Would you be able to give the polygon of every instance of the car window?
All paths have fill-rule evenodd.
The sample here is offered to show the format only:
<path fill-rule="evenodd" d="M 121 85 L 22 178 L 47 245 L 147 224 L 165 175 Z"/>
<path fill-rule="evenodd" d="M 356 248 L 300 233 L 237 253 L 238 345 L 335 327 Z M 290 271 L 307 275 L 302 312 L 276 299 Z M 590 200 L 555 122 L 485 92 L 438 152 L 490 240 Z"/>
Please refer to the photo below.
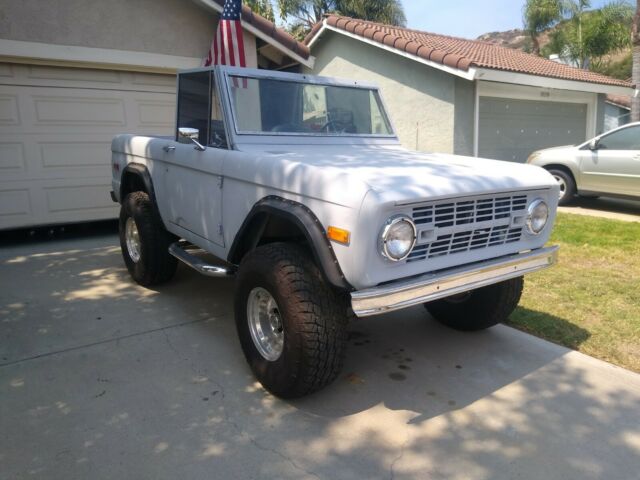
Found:
<path fill-rule="evenodd" d="M 215 86 L 215 80 L 211 71 L 198 72 L 181 74 L 179 78 L 177 128 L 196 128 L 200 131 L 198 140 L 201 144 L 219 148 L 227 148 L 227 138 L 224 126 L 223 115 Z M 178 138 L 176 130 L 176 140 Z"/>
<path fill-rule="evenodd" d="M 309 83 L 300 81 L 281 80 L 232 76 L 230 83 L 232 100 L 239 133 L 263 134 L 278 133 L 308 135 L 392 135 L 393 132 L 382 105 L 377 91 L 373 89 Z"/>
<path fill-rule="evenodd" d="M 598 148 L 610 150 L 640 150 L 640 126 L 634 126 L 619 130 L 601 138 L 598 143 Z"/>

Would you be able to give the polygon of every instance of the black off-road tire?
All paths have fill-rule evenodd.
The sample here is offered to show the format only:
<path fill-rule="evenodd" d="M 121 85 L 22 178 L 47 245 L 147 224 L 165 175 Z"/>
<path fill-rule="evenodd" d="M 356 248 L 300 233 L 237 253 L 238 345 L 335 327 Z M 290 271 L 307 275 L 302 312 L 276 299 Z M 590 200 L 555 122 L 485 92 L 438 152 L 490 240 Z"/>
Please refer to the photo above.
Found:
<path fill-rule="evenodd" d="M 140 285 L 149 286 L 160 284 L 169 280 L 174 276 L 177 266 L 177 259 L 168 253 L 168 248 L 177 238 L 167 231 L 152 204 L 147 193 L 139 191 L 128 194 L 122 202 L 119 219 L 119 227 L 120 243 L 123 257 L 128 270 L 133 279 Z M 132 218 L 135 222 L 140 240 L 140 258 L 136 262 L 131 256 L 126 245 L 126 223 L 128 218 Z"/>
<path fill-rule="evenodd" d="M 505 321 L 517 306 L 521 296 L 524 284 L 524 277 L 518 277 L 513 279 L 471 291 L 464 294 L 427 303 L 423 305 L 433 317 L 441 323 L 453 329 L 464 331 L 474 331 L 486 329 Z"/>
<path fill-rule="evenodd" d="M 342 369 L 346 349 L 347 295 L 336 290 L 328 284 L 306 250 L 294 244 L 274 243 L 256 248 L 242 260 L 236 279 L 235 304 L 235 320 L 242 349 L 255 376 L 268 391 L 281 398 L 301 397 L 321 389 L 333 381 Z M 247 311 L 250 294 L 255 288 L 263 288 L 275 299 L 279 311 L 284 338 L 282 352 L 278 358 L 272 361 L 266 359 L 259 351 L 251 336 Z"/>
<path fill-rule="evenodd" d="M 563 196 L 559 200 L 559 205 L 563 206 L 571 203 L 575 199 L 576 193 L 576 186 L 575 182 L 573 178 L 570 174 L 563 170 L 557 169 L 549 169 L 548 171 L 555 177 L 561 179 L 565 187 L 565 191 Z"/>

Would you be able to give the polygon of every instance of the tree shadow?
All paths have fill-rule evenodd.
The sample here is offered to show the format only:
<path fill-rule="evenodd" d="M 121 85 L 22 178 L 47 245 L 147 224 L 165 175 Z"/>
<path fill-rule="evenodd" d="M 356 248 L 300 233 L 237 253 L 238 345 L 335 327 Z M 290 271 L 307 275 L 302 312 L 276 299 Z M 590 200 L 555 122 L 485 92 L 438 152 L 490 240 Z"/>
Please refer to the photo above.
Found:
<path fill-rule="evenodd" d="M 175 478 L 182 475 L 191 478 L 414 478 L 635 478 L 640 460 L 639 376 L 502 325 L 472 334 L 452 331 L 433 321 L 421 307 L 352 322 L 344 372 L 332 385 L 315 395 L 292 401 L 276 400 L 254 381 L 237 342 L 232 307 L 233 279 L 208 279 L 182 266 L 173 282 L 152 290 L 134 286 L 123 266 L 114 235 L 4 249 L 0 254 L 0 327 L 2 356 L 7 358 L 0 367 L 0 431 L 11 438 L 0 450 L 0 469 L 10 478 Z"/>

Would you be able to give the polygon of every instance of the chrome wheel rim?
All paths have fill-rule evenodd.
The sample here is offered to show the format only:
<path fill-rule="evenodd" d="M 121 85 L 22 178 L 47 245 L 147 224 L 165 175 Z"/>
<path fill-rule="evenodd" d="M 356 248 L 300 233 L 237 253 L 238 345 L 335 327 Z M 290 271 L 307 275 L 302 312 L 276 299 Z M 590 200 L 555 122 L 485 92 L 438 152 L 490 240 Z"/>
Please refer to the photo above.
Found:
<path fill-rule="evenodd" d="M 125 237 L 127 249 L 129 256 L 135 264 L 139 261 L 141 257 L 141 247 L 138 229 L 136 224 L 133 218 L 129 217 L 126 221 L 125 228 Z"/>
<path fill-rule="evenodd" d="M 555 179 L 558 183 L 560 187 L 559 194 L 559 199 L 561 199 L 565 196 L 567 187 L 567 185 L 564 179 L 557 175 L 553 175 Z"/>
<path fill-rule="evenodd" d="M 269 361 L 276 361 L 282 353 L 284 344 L 284 333 L 283 324 L 278 306 L 273 296 L 265 289 L 260 287 L 256 287 L 250 292 L 247 303 L 247 314 L 248 324 L 252 340 L 256 348 L 263 358 Z"/>

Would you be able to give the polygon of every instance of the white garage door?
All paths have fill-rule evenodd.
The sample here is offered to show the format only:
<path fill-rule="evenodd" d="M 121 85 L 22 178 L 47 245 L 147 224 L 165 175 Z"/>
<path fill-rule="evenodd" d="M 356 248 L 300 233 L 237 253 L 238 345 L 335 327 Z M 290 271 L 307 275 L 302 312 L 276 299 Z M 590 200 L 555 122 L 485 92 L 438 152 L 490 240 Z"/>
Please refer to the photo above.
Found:
<path fill-rule="evenodd" d="M 524 162 L 533 151 L 543 148 L 580 143 L 586 141 L 587 115 L 587 104 L 544 101 L 523 100 L 489 97 L 479 97 L 479 122 L 478 153 L 480 157 L 517 162 Z"/>
<path fill-rule="evenodd" d="M 116 218 L 117 208 L 110 198 L 110 141 L 115 134 L 127 132 L 172 135 L 175 111 L 175 76 L 143 73 L 0 63 L 0 229 Z"/>

